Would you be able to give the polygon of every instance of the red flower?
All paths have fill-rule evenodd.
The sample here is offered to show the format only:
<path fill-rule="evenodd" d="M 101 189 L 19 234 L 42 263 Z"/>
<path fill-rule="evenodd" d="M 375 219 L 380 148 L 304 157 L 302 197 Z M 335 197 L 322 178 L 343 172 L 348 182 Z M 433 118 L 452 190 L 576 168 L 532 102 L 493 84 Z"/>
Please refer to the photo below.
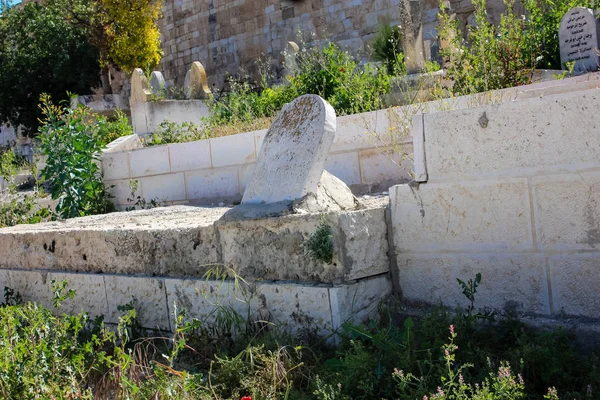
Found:
<path fill-rule="evenodd" d="M 340 70 L 340 72 L 344 73 L 345 71 L 343 67 L 341 67 Z"/>
<path fill-rule="evenodd" d="M 240 399 L 242 400 L 252 400 L 251 396 L 245 396 Z"/>

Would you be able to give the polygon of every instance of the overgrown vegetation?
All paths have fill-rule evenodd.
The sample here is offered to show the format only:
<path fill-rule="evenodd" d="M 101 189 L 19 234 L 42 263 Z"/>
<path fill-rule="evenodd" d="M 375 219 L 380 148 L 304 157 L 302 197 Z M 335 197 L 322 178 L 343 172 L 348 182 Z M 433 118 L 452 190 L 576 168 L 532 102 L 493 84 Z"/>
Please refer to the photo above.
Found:
<path fill-rule="evenodd" d="M 199 126 L 192 122 L 177 123 L 169 120 L 163 121 L 149 137 L 143 139 L 145 145 L 149 146 L 188 142 L 205 139 L 209 137 L 209 133 L 207 129 Z"/>
<path fill-rule="evenodd" d="M 88 43 L 86 29 L 70 24 L 65 17 L 65 10 L 52 0 L 41 4 L 32 1 L 22 6 L 2 10 L 0 21 L 0 123 L 8 122 L 15 127 L 22 126 L 26 134 L 32 135 L 37 131 L 38 120 L 41 116 L 37 107 L 37 101 L 42 93 L 47 93 L 55 99 L 60 100 L 68 99 L 67 92 L 88 93 L 92 87 L 99 83 L 98 49 Z"/>
<path fill-rule="evenodd" d="M 487 0 L 472 0 L 474 8 L 475 25 L 469 27 L 467 37 L 463 38 L 456 19 L 451 19 L 444 6 L 444 2 L 440 1 L 439 25 L 438 32 L 441 41 L 447 43 L 447 47 L 442 50 L 441 55 L 449 62 L 448 77 L 453 83 L 452 90 L 454 94 L 465 95 L 526 84 L 531 82 L 534 68 L 561 69 L 558 34 L 561 17 L 571 8 L 575 6 L 593 7 L 592 0 L 574 0 L 564 1 L 542 0 L 528 0 L 521 2 L 526 11 L 524 16 L 517 13 L 517 0 L 504 0 L 507 10 L 501 17 L 499 26 L 493 25 L 489 19 L 486 10 Z"/>
<path fill-rule="evenodd" d="M 329 264 L 333 261 L 333 254 L 334 250 L 333 241 L 332 229 L 326 217 L 322 216 L 314 232 L 311 233 L 307 240 L 305 245 L 310 255 L 316 259 Z"/>
<path fill-rule="evenodd" d="M 42 174 L 49 184 L 51 189 L 52 199 L 57 200 L 56 213 L 63 218 L 70 218 L 103 213 L 112 211 L 113 207 L 103 183 L 99 166 L 99 159 L 105 138 L 101 136 L 99 127 L 92 118 L 88 109 L 81 107 L 72 110 L 67 103 L 54 105 L 48 95 L 42 95 L 40 107 L 43 115 L 42 123 L 39 134 L 42 154 L 46 156 L 46 166 Z"/>
<path fill-rule="evenodd" d="M 92 319 L 85 311 L 73 316 L 59 315 L 61 305 L 70 302 L 77 295 L 63 282 L 52 281 L 53 310 L 31 303 L 21 304 L 20 294 L 7 288 L 0 314 L 0 392 L 4 398 L 104 398 L 127 399 L 171 398 L 182 399 L 345 399 L 525 399 L 594 399 L 600 380 L 598 356 L 580 351 L 572 333 L 561 329 L 543 332 L 528 327 L 506 312 L 495 321 L 466 318 L 464 312 L 451 313 L 440 307 L 419 318 L 404 317 L 402 324 L 394 323 L 387 308 L 380 307 L 381 321 L 360 326 L 348 323 L 338 330 L 339 346 L 333 346 L 308 331 L 295 339 L 285 334 L 275 324 L 241 314 L 228 306 L 215 303 L 215 310 L 201 320 L 190 318 L 185 310 L 174 309 L 174 333 L 166 335 L 141 329 L 134 301 L 123 305 L 116 329 L 105 326 L 102 317 Z M 250 306 L 253 293 L 249 284 L 239 277 L 234 277 L 236 298 Z M 227 271 L 215 270 L 206 277 L 218 280 Z"/>
<path fill-rule="evenodd" d="M 97 135 L 102 146 L 105 146 L 115 140 L 123 136 L 133 135 L 133 128 L 129 123 L 127 115 L 121 110 L 117 109 L 114 116 L 111 118 L 104 116 L 94 116 L 98 131 Z"/>
<path fill-rule="evenodd" d="M 242 124 L 261 118 L 274 116 L 285 104 L 304 94 L 317 94 L 327 100 L 334 108 L 338 115 L 351 114 L 379 109 L 384 106 L 384 97 L 389 91 L 389 75 L 386 68 L 379 69 L 370 65 L 361 66 L 353 56 L 334 43 L 329 43 L 324 46 L 318 46 L 311 48 L 303 48 L 297 56 L 298 67 L 296 74 L 288 77 L 286 83 L 270 87 L 266 87 L 266 79 L 262 79 L 262 85 L 254 86 L 246 80 L 239 82 L 231 81 L 231 92 L 215 98 L 211 102 L 210 126 Z"/>

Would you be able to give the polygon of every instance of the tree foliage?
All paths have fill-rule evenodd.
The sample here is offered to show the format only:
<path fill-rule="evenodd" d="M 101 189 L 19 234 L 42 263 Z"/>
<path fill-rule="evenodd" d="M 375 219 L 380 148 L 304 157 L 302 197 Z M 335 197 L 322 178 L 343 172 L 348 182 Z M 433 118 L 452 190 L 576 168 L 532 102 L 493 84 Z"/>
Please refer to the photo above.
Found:
<path fill-rule="evenodd" d="M 72 19 L 77 25 L 87 28 L 90 40 L 100 50 L 100 62 L 103 67 L 112 64 L 128 72 L 139 67 L 149 70 L 160 62 L 162 51 L 160 45 L 160 33 L 158 27 L 158 22 L 163 4 L 163 0 L 62 0 L 70 13 Z"/>
<path fill-rule="evenodd" d="M 41 93 L 49 93 L 55 100 L 68 99 L 67 91 L 82 93 L 89 92 L 89 88 L 97 85 L 99 81 L 98 49 L 88 43 L 86 30 L 69 22 L 61 5 L 54 0 L 49 0 L 43 5 L 32 3 L 4 10 L 0 17 L 0 123 L 9 123 L 15 126 L 22 125 L 26 134 L 37 131 L 39 112 L 37 105 Z"/>

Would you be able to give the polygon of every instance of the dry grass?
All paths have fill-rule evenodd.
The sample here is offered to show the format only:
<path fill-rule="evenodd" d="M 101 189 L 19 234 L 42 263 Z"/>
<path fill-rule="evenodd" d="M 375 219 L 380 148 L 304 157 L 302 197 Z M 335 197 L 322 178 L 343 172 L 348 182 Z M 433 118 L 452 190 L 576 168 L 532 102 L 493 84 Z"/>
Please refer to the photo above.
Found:
<path fill-rule="evenodd" d="M 268 129 L 273 121 L 274 117 L 262 117 L 249 122 L 239 123 L 235 124 L 221 125 L 211 127 L 210 137 L 218 137 L 227 136 L 240 133 L 255 131 L 257 130 Z"/>

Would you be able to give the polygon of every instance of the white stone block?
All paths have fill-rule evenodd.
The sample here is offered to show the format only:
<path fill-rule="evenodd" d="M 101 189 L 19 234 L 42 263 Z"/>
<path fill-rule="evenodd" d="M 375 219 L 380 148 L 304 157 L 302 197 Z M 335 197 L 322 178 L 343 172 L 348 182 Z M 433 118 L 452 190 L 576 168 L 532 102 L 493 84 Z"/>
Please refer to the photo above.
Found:
<path fill-rule="evenodd" d="M 409 144 L 398 148 L 363 150 L 359 152 L 362 184 L 384 184 L 388 186 L 405 181 L 410 180 L 412 167 L 412 148 Z"/>
<path fill-rule="evenodd" d="M 150 132 L 147 121 L 146 116 L 146 105 L 149 103 L 144 102 L 140 103 L 132 104 L 130 109 L 131 113 L 131 119 L 134 132 L 137 135 L 141 135 L 146 134 Z"/>
<path fill-rule="evenodd" d="M 260 284 L 257 289 L 259 306 L 264 306 L 272 318 L 273 322 L 293 334 L 303 331 L 315 331 L 322 336 L 332 333 L 332 311 L 330 303 L 329 288 L 325 286 L 307 286 L 296 284 L 275 283 L 277 284 Z"/>
<path fill-rule="evenodd" d="M 341 153 L 329 154 L 325 165 L 325 170 L 336 176 L 348 185 L 359 184 L 361 183 L 360 168 L 358 152 L 350 152 L 348 153 Z"/>
<path fill-rule="evenodd" d="M 185 186 L 184 173 L 170 173 L 172 174 L 159 175 L 150 177 L 140 178 L 142 197 L 146 199 L 146 201 L 157 200 L 158 202 L 184 200 L 186 199 L 186 191 Z"/>
<path fill-rule="evenodd" d="M 168 146 L 153 146 L 146 148 L 133 151 L 129 153 L 130 170 L 132 178 L 170 173 L 169 150 Z"/>
<path fill-rule="evenodd" d="M 600 89 L 569 93 L 549 99 L 536 99 L 425 115 L 425 142 L 429 182 L 449 179 L 480 178 L 503 176 L 522 176 L 533 175 L 549 171 L 567 171 L 583 167 L 600 166 L 600 136 L 597 131 L 600 121 L 600 114 L 590 111 L 600 108 Z"/>
<path fill-rule="evenodd" d="M 140 139 L 136 134 L 120 137 L 109 143 L 103 151 L 103 154 L 109 153 L 130 151 L 136 149 L 144 148 Z"/>
<path fill-rule="evenodd" d="M 576 254 L 568 253 L 560 254 L 549 257 L 550 280 L 552 289 L 552 307 L 555 314 L 563 313 L 568 315 L 598 318 L 598 311 L 600 307 L 600 297 L 597 292 L 600 285 L 600 253 L 580 253 Z"/>
<path fill-rule="evenodd" d="M 214 324 L 218 307 L 230 307 L 244 317 L 248 317 L 248 312 L 251 306 L 250 303 L 245 302 L 244 293 L 237 289 L 232 281 L 209 281 L 197 279 L 165 279 L 167 302 L 168 309 L 171 310 L 169 317 L 171 328 L 176 327 L 175 312 L 181 311 L 185 309 L 189 318 L 197 318 L 203 321 L 204 324 Z"/>
<path fill-rule="evenodd" d="M 134 204 L 136 199 L 132 199 L 131 188 L 130 187 L 130 179 L 123 179 L 125 180 L 109 181 L 105 181 L 104 184 L 109 193 L 113 197 L 111 200 L 113 204 L 120 205 L 128 205 L 128 198 L 133 200 Z M 133 197 L 141 196 L 141 189 L 138 185 L 138 191 Z"/>
<path fill-rule="evenodd" d="M 539 247 L 545 250 L 600 250 L 600 171 L 575 174 L 566 174 L 535 177 L 531 181 L 534 208 L 536 235 Z"/>
<path fill-rule="evenodd" d="M 423 121 L 424 117 L 422 113 L 414 117 L 412 121 L 413 152 L 414 154 L 414 180 L 417 182 L 425 182 L 428 180 L 426 163 L 425 146 L 424 124 Z"/>
<path fill-rule="evenodd" d="M 51 279 L 49 277 L 49 273 L 44 271 L 18 270 L 11 270 L 9 273 L 9 280 L 10 284 L 8 286 L 20 294 L 24 302 L 33 302 L 53 310 L 52 300 Z"/>
<path fill-rule="evenodd" d="M 117 152 L 115 153 L 104 153 L 102 156 L 102 163 L 103 179 L 108 180 L 128 179 L 130 177 L 129 164 L 129 156 L 127 152 Z"/>
<path fill-rule="evenodd" d="M 145 116 L 147 123 L 147 132 L 136 132 L 137 134 L 154 132 L 162 122 L 169 121 L 181 124 L 185 122 L 193 123 L 198 126 L 204 126 L 204 118 L 209 116 L 210 112 L 208 107 L 203 100 L 167 100 L 163 101 L 157 101 L 144 103 L 145 107 Z"/>
<path fill-rule="evenodd" d="M 243 165 L 238 167 L 238 176 L 240 189 L 240 193 L 244 192 L 248 184 L 252 178 L 256 165 L 255 163 Z"/>
<path fill-rule="evenodd" d="M 533 248 L 532 227 L 527 181 L 523 178 L 497 181 L 477 181 L 458 183 L 422 184 L 417 188 L 406 185 L 398 185 L 391 188 L 390 195 L 395 246 L 398 252 L 431 251 L 504 251 L 527 250 Z"/>
<path fill-rule="evenodd" d="M 103 275 L 54 272 L 48 272 L 47 282 L 48 286 L 52 280 L 59 282 L 66 280 L 68 284 L 67 289 L 74 289 L 76 293 L 74 298 L 65 300 L 58 311 L 70 314 L 77 314 L 83 311 L 87 312 L 93 317 L 100 316 L 108 314 L 108 307 L 107 296 L 105 288 L 104 279 Z"/>
<path fill-rule="evenodd" d="M 346 323 L 357 324 L 368 322 L 368 320 L 377 316 L 379 304 L 392 293 L 392 285 L 388 274 L 360 281 L 356 283 L 334 287 L 330 289 L 330 297 L 333 326 L 337 329 Z"/>
<path fill-rule="evenodd" d="M 351 281 L 382 274 L 389 272 L 388 243 L 387 237 L 388 233 L 384 209 L 377 209 L 340 213 L 337 218 L 332 218 L 332 222 L 338 226 L 343 233 L 341 238 L 343 251 L 341 257 L 345 273 L 345 281 Z"/>
<path fill-rule="evenodd" d="M 147 277 L 140 277 L 116 275 L 112 275 L 106 274 L 104 278 L 107 294 L 108 307 L 109 311 L 105 319 L 109 323 L 118 323 L 118 318 L 125 313 L 117 310 L 117 307 L 132 303 L 137 313 L 137 319 L 144 328 L 155 329 L 170 331 L 169 314 L 167 303 L 166 290 L 164 280 Z"/>
<path fill-rule="evenodd" d="M 470 303 L 462 293 L 462 289 L 458 283 L 457 278 L 466 282 L 478 273 L 482 273 L 482 280 L 476 295 L 475 305 L 478 309 L 486 307 L 502 309 L 506 306 L 514 306 L 521 312 L 544 314 L 550 314 L 547 279 L 545 269 L 545 258 L 542 254 L 524 253 L 464 253 L 460 254 L 450 253 L 424 254 L 397 252 L 397 274 L 402 292 L 406 299 L 436 304 L 442 303 L 448 306 L 458 306 L 466 308 Z"/>
<path fill-rule="evenodd" d="M 355 150 L 361 148 L 369 148 L 374 147 L 377 140 L 377 135 L 385 131 L 386 127 L 382 126 L 378 127 L 377 111 L 371 112 L 337 117 L 335 138 L 331 148 L 331 152 L 338 152 Z M 381 122 L 385 122 L 385 118 Z"/>
<path fill-rule="evenodd" d="M 238 173 L 236 167 L 227 167 L 229 168 L 210 169 L 194 171 L 185 173 L 187 199 L 197 199 L 227 197 L 233 197 L 241 195 L 238 185 Z"/>
<path fill-rule="evenodd" d="M 247 132 L 245 133 L 210 139 L 212 158 L 212 163 L 215 168 L 227 166 L 246 164 L 256 162 L 255 137 L 254 132 Z"/>
<path fill-rule="evenodd" d="M 255 131 L 253 132 L 255 137 L 255 146 L 257 156 L 259 154 L 265 137 L 268 131 L 268 129 L 264 129 L 264 130 Z"/>
<path fill-rule="evenodd" d="M 210 140 L 202 140 L 193 142 L 170 144 L 169 146 L 170 162 L 172 172 L 177 172 L 208 168 L 212 167 L 211 156 Z"/>

